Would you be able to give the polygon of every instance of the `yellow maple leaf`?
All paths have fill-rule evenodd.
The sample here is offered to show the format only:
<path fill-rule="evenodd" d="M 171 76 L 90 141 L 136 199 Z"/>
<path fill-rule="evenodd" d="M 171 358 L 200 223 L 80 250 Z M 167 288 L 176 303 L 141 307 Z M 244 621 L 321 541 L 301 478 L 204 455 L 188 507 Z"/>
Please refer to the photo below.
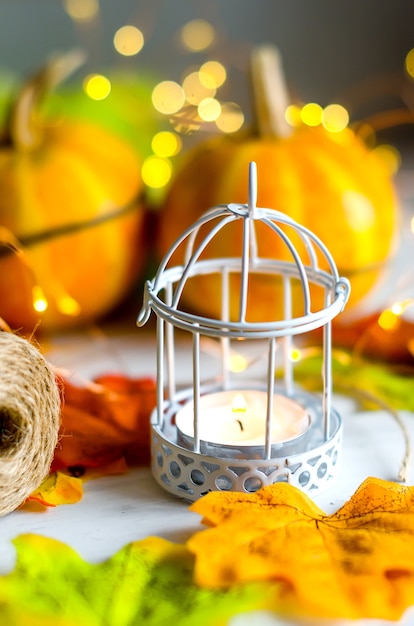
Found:
<path fill-rule="evenodd" d="M 193 504 L 190 509 L 203 515 L 203 522 L 212 527 L 194 534 L 186 545 L 195 556 L 195 582 L 207 588 L 221 588 L 254 581 L 276 582 L 270 608 L 295 616 L 315 616 L 331 618 L 349 618 L 372 617 L 398 620 L 406 608 L 414 603 L 414 487 L 408 487 L 374 478 L 367 478 L 348 502 L 334 514 L 328 516 L 304 494 L 291 485 L 280 483 L 264 488 L 253 494 L 230 492 L 213 492 Z"/>
<path fill-rule="evenodd" d="M 63 504 L 73 504 L 78 502 L 82 499 L 83 493 L 83 482 L 81 479 L 58 472 L 55 472 L 48 475 L 39 487 L 27 498 L 26 502 L 36 501 L 43 505 L 52 507 Z"/>

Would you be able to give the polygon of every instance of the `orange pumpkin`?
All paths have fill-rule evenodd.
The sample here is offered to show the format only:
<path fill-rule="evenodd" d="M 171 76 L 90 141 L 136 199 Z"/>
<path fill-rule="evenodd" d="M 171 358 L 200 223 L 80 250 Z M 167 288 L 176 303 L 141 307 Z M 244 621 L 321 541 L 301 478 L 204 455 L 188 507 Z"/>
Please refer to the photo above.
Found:
<path fill-rule="evenodd" d="M 62 120 L 45 121 L 39 118 L 38 102 L 48 89 L 79 62 L 77 55 L 70 54 L 52 62 L 24 87 L 16 101 L 0 150 L 0 315 L 13 327 L 32 329 L 37 320 L 41 318 L 41 329 L 47 330 L 94 320 L 108 311 L 122 298 L 136 279 L 145 258 L 142 249 L 143 212 L 140 207 L 139 197 L 141 190 L 140 163 L 135 151 L 119 138 L 106 130 L 89 122 Z"/>
<path fill-rule="evenodd" d="M 328 132 L 322 127 L 303 126 L 291 131 L 287 130 L 284 120 L 280 121 L 280 111 L 284 112 L 286 103 L 272 102 L 268 95 L 280 90 L 281 77 L 276 72 L 278 61 L 274 50 L 266 48 L 255 53 L 256 88 L 259 95 L 258 113 L 264 123 L 259 134 L 218 137 L 200 144 L 186 155 L 168 192 L 159 225 L 159 251 L 162 255 L 184 229 L 211 206 L 222 203 L 247 203 L 248 165 L 252 160 L 258 164 L 258 206 L 272 208 L 287 214 L 314 232 L 327 245 L 334 257 L 340 273 L 351 280 L 351 307 L 360 301 L 375 283 L 394 246 L 398 227 L 398 207 L 393 185 L 384 165 L 374 153 L 368 149 L 349 128 L 337 133 Z M 186 289 L 184 296 L 191 307 L 213 316 L 219 316 L 218 284 L 201 277 Z M 251 319 L 261 319 L 272 298 L 268 282 L 257 279 L 249 309 Z M 204 256 L 226 257 L 238 254 L 239 244 L 236 235 L 215 238 Z M 276 250 L 267 230 L 259 240 L 263 256 L 287 259 L 287 251 L 282 246 Z M 268 76 L 273 80 L 273 89 L 269 89 Z M 277 302 L 278 296 L 276 291 L 273 299 Z M 267 98 L 262 97 L 267 89 Z"/>

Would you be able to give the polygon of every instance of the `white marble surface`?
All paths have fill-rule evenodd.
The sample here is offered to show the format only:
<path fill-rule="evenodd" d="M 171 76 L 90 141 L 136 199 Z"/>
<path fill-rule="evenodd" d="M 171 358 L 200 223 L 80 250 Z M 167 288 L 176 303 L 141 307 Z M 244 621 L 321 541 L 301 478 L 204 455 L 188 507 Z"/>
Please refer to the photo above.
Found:
<path fill-rule="evenodd" d="M 35 533 L 61 540 L 74 548 L 87 560 L 95 563 L 104 560 L 127 543 L 152 535 L 160 536 L 176 542 L 182 542 L 192 533 L 200 529 L 200 520 L 198 515 L 189 511 L 186 502 L 175 498 L 162 490 L 154 481 L 148 468 L 132 470 L 125 475 L 101 478 L 85 483 L 85 493 L 82 501 L 75 505 L 60 506 L 42 513 L 20 510 L 0 519 L 0 574 L 13 568 L 14 550 L 10 540 L 22 533 Z M 328 513 L 337 509 L 355 490 L 366 477 L 373 476 L 396 481 L 403 452 L 403 438 L 400 430 L 391 417 L 383 412 L 356 413 L 353 401 L 336 397 L 334 403 L 344 418 L 344 442 L 342 463 L 339 476 L 329 489 L 314 500 Z M 154 337 L 134 328 L 131 333 L 114 335 L 109 339 L 97 331 L 57 338 L 47 345 L 47 356 L 54 365 L 64 368 L 76 378 L 89 377 L 100 373 L 119 371 L 131 376 L 155 375 Z M 265 613 L 239 617 L 232 619 L 231 626 L 254 624 L 258 626 L 284 626 L 291 623 Z M 414 414 L 402 412 L 402 416 L 414 440 Z M 389 622 L 362 620 L 357 622 L 349 622 L 357 626 L 382 626 Z M 400 623 L 408 626 L 414 623 L 414 612 Z M 187 362 L 179 370 L 183 380 L 188 376 Z M 409 484 L 414 480 L 413 468 L 410 467 Z M 346 622 L 337 622 L 341 626 L 345 626 Z"/>

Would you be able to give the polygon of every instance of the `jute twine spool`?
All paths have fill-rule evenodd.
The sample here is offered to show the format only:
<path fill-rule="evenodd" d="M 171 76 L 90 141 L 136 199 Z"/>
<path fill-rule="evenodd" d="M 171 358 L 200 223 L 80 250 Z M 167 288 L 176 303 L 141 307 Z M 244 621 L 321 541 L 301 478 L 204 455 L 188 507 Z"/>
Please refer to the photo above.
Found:
<path fill-rule="evenodd" d="M 16 509 L 38 487 L 49 471 L 57 441 L 60 419 L 60 402 L 59 391 L 52 368 L 36 347 L 26 340 L 9 332 L 0 331 L 0 515 L 4 515 Z"/>

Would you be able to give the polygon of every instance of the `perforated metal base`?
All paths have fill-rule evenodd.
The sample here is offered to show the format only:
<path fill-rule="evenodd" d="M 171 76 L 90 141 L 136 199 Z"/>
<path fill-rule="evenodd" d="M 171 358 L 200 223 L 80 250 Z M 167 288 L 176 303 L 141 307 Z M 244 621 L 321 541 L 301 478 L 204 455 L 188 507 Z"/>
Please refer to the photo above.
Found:
<path fill-rule="evenodd" d="M 165 406 L 163 429 L 156 424 L 157 419 L 156 410 L 152 416 L 152 472 L 158 483 L 167 491 L 188 501 L 193 501 L 211 491 L 235 491 L 251 493 L 262 487 L 279 482 L 287 482 L 310 494 L 319 493 L 327 488 L 338 472 L 340 457 L 342 433 L 342 423 L 339 414 L 332 408 L 330 417 L 331 431 L 328 438 L 325 442 L 321 430 L 320 413 L 317 402 L 313 399 L 311 435 L 305 443 L 301 442 L 301 451 L 285 454 L 283 449 L 271 458 L 243 458 L 241 451 L 234 451 L 234 456 L 223 458 L 188 449 L 177 444 L 175 430 L 173 423 L 175 408 L 170 405 Z"/>

